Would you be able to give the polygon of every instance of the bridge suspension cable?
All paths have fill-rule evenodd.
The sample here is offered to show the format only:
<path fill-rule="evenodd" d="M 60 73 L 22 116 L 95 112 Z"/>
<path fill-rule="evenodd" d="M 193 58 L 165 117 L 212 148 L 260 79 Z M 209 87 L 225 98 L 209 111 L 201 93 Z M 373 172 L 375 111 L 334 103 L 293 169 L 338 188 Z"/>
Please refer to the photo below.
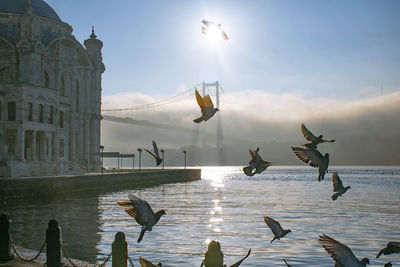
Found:
<path fill-rule="evenodd" d="M 190 97 L 194 95 L 193 91 L 199 87 L 202 83 L 199 83 L 199 84 L 184 91 L 178 94 L 168 98 L 162 100 L 156 101 L 152 103 L 141 105 L 124 108 L 110 109 L 103 109 L 102 112 L 109 112 L 128 111 L 132 111 L 149 109 L 161 106 L 170 104 L 184 99 Z"/>

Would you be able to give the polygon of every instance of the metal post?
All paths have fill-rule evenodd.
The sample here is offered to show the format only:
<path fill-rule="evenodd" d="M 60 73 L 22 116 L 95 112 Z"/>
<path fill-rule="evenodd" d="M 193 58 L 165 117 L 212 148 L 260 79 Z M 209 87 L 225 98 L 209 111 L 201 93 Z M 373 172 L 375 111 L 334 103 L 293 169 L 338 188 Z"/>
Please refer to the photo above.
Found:
<path fill-rule="evenodd" d="M 121 169 L 120 167 L 122 173 L 123 171 L 123 157 L 121 157 Z"/>
<path fill-rule="evenodd" d="M 142 149 L 140 148 L 138 148 L 139 156 L 139 173 L 141 170 L 141 155 Z"/>
<path fill-rule="evenodd" d="M 187 151 L 185 150 L 183 151 L 184 155 L 184 167 L 186 170 L 186 155 Z"/>
<path fill-rule="evenodd" d="M 165 152 L 164 149 L 159 150 L 161 151 L 162 155 L 162 168 L 164 171 L 164 164 L 165 160 L 164 153 Z"/>
<path fill-rule="evenodd" d="M 120 158 L 118 155 L 118 162 L 117 173 L 119 173 L 120 169 Z"/>
<path fill-rule="evenodd" d="M 134 163 L 135 155 L 134 153 L 132 159 L 133 157 L 133 166 L 132 164 L 133 168 L 132 171 L 133 173 L 134 167 Z"/>
<path fill-rule="evenodd" d="M 128 265 L 128 244 L 125 239 L 125 234 L 122 232 L 117 232 L 115 236 L 115 239 L 112 244 L 112 267 L 127 267 Z"/>
<path fill-rule="evenodd" d="M 47 266 L 50 267 L 61 267 L 61 243 L 60 239 L 61 233 L 60 226 L 59 228 L 58 223 L 55 219 L 51 219 L 48 224 L 48 228 L 46 230 L 46 244 L 47 254 L 46 252 L 47 260 Z"/>
<path fill-rule="evenodd" d="M 103 174 L 104 166 L 104 160 L 103 162 L 104 158 L 104 146 L 102 145 L 100 145 L 101 153 L 101 165 L 102 163 L 101 168 L 101 174 Z"/>
<path fill-rule="evenodd" d="M 9 224 L 10 222 L 8 214 L 1 214 L 0 217 L 0 261 L 7 261 L 12 260 L 13 256 L 11 252 L 11 242 L 9 232 Z"/>

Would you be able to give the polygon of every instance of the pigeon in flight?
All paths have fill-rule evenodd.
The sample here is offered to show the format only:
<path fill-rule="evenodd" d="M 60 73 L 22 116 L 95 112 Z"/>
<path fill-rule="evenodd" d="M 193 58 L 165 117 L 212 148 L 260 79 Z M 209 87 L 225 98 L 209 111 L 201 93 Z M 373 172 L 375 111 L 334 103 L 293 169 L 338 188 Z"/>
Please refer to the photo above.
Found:
<path fill-rule="evenodd" d="M 280 223 L 267 216 L 265 216 L 264 219 L 265 222 L 269 228 L 270 228 L 274 235 L 274 238 L 269 242 L 271 243 L 276 239 L 280 240 L 280 239 L 290 232 L 292 231 L 290 230 L 285 230 L 281 227 Z"/>
<path fill-rule="evenodd" d="M 304 144 L 304 146 L 310 149 L 316 149 L 318 144 L 326 142 L 335 142 L 335 140 L 324 140 L 322 135 L 320 135 L 317 137 L 310 131 L 306 128 L 304 124 L 301 124 L 301 129 L 304 136 L 310 143 L 308 143 Z"/>
<path fill-rule="evenodd" d="M 141 267 L 161 267 L 162 265 L 163 264 L 159 263 L 157 265 L 141 257 L 139 257 L 139 261 L 141 265 Z"/>
<path fill-rule="evenodd" d="M 296 155 L 299 159 L 313 167 L 318 167 L 319 174 L 318 179 L 319 182 L 324 179 L 325 173 L 328 172 L 329 160 L 329 155 L 327 152 L 323 157 L 322 155 L 318 150 L 314 149 L 307 149 L 296 147 L 292 147 L 292 149 Z"/>
<path fill-rule="evenodd" d="M 223 29 L 221 24 L 217 24 L 211 21 L 204 20 L 201 22 L 205 25 L 203 26 L 202 27 L 202 32 L 205 36 L 206 35 L 210 32 L 209 31 L 214 29 L 220 32 L 221 36 L 224 40 L 229 40 L 229 38 Z"/>
<path fill-rule="evenodd" d="M 333 187 L 333 192 L 337 192 L 336 193 L 332 195 L 332 199 L 335 200 L 340 196 L 344 194 L 348 189 L 352 189 L 351 188 L 350 186 L 343 187 L 342 181 L 341 180 L 337 172 L 334 172 L 332 177 Z"/>
<path fill-rule="evenodd" d="M 271 163 L 267 161 L 264 161 L 258 153 L 259 152 L 259 148 L 256 148 L 258 149 L 252 151 L 250 148 L 249 150 L 251 158 L 251 159 L 248 166 L 244 167 L 243 168 L 244 173 L 248 176 L 252 176 L 256 174 L 260 174 L 261 173 L 270 166 L 271 166 Z M 253 169 L 255 169 L 254 173 L 253 170 Z"/>
<path fill-rule="evenodd" d="M 378 257 L 383 253 L 385 255 L 389 255 L 393 253 L 400 253 L 400 242 L 388 242 L 385 248 L 381 249 L 377 255 L 376 258 L 380 258 Z"/>
<path fill-rule="evenodd" d="M 292 267 L 292 265 L 288 264 L 286 260 L 284 258 L 283 260 L 287 266 L 288 267 Z"/>
<path fill-rule="evenodd" d="M 360 261 L 357 259 L 349 247 L 343 244 L 324 234 L 319 236 L 319 241 L 324 248 L 328 253 L 335 261 L 335 267 L 364 267 L 368 264 L 370 264 L 368 258 L 365 258 Z"/>
<path fill-rule="evenodd" d="M 160 158 L 159 153 L 159 151 L 156 143 L 153 139 L 152 145 L 153 143 L 153 147 L 154 153 L 153 153 L 149 150 L 144 148 L 142 148 L 155 158 L 156 162 L 156 166 L 159 166 L 163 160 L 163 159 Z"/>
<path fill-rule="evenodd" d="M 216 112 L 220 110 L 219 109 L 214 107 L 213 103 L 209 95 L 206 95 L 204 98 L 202 97 L 201 96 L 197 90 L 195 90 L 196 98 L 197 102 L 201 109 L 202 116 L 198 118 L 193 120 L 195 123 L 199 123 L 202 121 L 206 121 L 213 117 Z"/>
<path fill-rule="evenodd" d="M 155 213 L 153 211 L 150 205 L 145 201 L 137 197 L 132 194 L 129 194 L 129 200 L 121 200 L 117 202 L 121 206 L 122 206 L 127 213 L 136 220 L 136 222 L 142 226 L 140 235 L 137 241 L 139 243 L 142 239 L 144 235 L 145 231 L 151 231 L 153 226 L 158 222 L 162 215 L 166 214 L 164 210 L 161 210 Z"/>

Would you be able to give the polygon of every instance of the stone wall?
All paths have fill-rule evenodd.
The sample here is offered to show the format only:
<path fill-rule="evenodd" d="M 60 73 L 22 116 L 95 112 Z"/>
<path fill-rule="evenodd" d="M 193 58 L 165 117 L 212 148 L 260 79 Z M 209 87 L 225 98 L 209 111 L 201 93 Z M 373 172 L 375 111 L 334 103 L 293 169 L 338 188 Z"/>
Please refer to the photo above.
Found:
<path fill-rule="evenodd" d="M 76 176 L 58 176 L 38 177 L 16 178 L 0 178 L 0 201 L 4 203 L 10 201 L 32 198 L 50 197 L 55 195 L 94 191 L 97 192 L 110 192 L 120 190 L 125 190 L 140 187 L 151 186 L 168 183 L 187 182 L 201 179 L 201 169 L 175 169 L 173 170 L 149 170 L 140 172 L 112 174 L 92 174 Z"/>

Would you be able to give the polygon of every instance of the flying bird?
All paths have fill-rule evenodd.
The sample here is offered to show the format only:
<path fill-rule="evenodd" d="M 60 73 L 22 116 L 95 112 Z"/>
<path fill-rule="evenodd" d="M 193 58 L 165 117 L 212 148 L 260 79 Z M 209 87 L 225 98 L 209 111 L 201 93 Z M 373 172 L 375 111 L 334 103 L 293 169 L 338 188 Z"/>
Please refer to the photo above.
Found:
<path fill-rule="evenodd" d="M 205 25 L 200 29 L 202 29 L 202 33 L 205 35 L 207 35 L 211 32 L 210 31 L 218 32 L 224 40 L 229 40 L 229 38 L 228 36 L 222 28 L 222 26 L 221 24 L 217 24 L 211 21 L 204 20 L 201 22 Z"/>
<path fill-rule="evenodd" d="M 231 267 L 239 267 L 242 262 L 250 255 L 251 251 L 251 249 L 249 249 L 248 253 L 240 260 L 232 265 L 228 266 Z"/>
<path fill-rule="evenodd" d="M 337 172 L 334 172 L 332 177 L 333 187 L 333 192 L 337 192 L 336 193 L 332 195 L 332 199 L 335 200 L 340 196 L 344 194 L 348 189 L 352 189 L 351 188 L 350 186 L 343 187 L 342 181 L 341 180 Z"/>
<path fill-rule="evenodd" d="M 335 267 L 364 267 L 368 264 L 370 264 L 368 258 L 365 258 L 360 261 L 357 259 L 349 247 L 343 244 L 324 234 L 319 236 L 319 241 L 324 248 L 328 253 L 335 261 Z"/>
<path fill-rule="evenodd" d="M 388 242 L 385 248 L 381 249 L 377 255 L 376 258 L 380 258 L 378 257 L 383 253 L 385 255 L 389 255 L 393 253 L 400 253 L 400 242 Z"/>
<path fill-rule="evenodd" d="M 156 143 L 153 139 L 152 145 L 153 143 L 153 147 L 154 153 L 147 149 L 143 148 L 146 151 L 152 156 L 155 158 L 156 162 L 156 166 L 159 166 L 163 160 L 163 159 L 160 158 L 159 153 L 159 151 Z"/>
<path fill-rule="evenodd" d="M 292 267 L 292 265 L 288 264 L 286 260 L 284 258 L 283 260 L 287 266 L 288 267 Z"/>
<path fill-rule="evenodd" d="M 156 264 L 158 265 L 152 263 L 152 262 L 145 259 L 141 257 L 139 257 L 139 261 L 141 265 L 141 267 L 160 267 L 163 265 L 160 263 Z"/>
<path fill-rule="evenodd" d="M 214 107 L 213 103 L 209 95 L 204 96 L 204 98 L 202 97 L 201 96 L 197 90 L 195 90 L 196 98 L 197 102 L 201 109 L 202 116 L 198 118 L 193 120 L 195 123 L 199 123 L 202 121 L 206 121 L 213 117 L 216 112 L 220 110 L 219 109 Z"/>
<path fill-rule="evenodd" d="M 308 143 L 304 144 L 304 146 L 310 149 L 316 149 L 318 144 L 326 142 L 335 142 L 335 140 L 325 140 L 323 139 L 323 135 L 320 135 L 317 137 L 310 131 L 306 128 L 304 124 L 301 124 L 301 129 L 304 136 L 310 143 Z"/>
<path fill-rule="evenodd" d="M 139 243 L 142 239 L 146 231 L 151 231 L 153 226 L 158 222 L 162 215 L 164 215 L 167 213 L 163 210 L 154 213 L 150 205 L 145 201 L 137 197 L 132 194 L 129 194 L 129 200 L 121 200 L 117 202 L 120 206 L 122 206 L 127 213 L 136 220 L 136 222 L 142 226 L 140 235 L 137 241 Z"/>
<path fill-rule="evenodd" d="M 292 149 L 296 155 L 299 159 L 313 167 L 318 167 L 319 174 L 318 179 L 319 182 L 324 179 L 325 173 L 328 172 L 329 160 L 329 155 L 327 152 L 323 157 L 322 155 L 318 150 L 314 149 L 307 149 L 296 147 L 292 147 Z"/>
<path fill-rule="evenodd" d="M 258 149 L 252 151 L 250 148 L 249 150 L 251 158 L 251 159 L 248 166 L 244 167 L 243 168 L 244 173 L 248 176 L 252 176 L 256 174 L 260 174 L 261 173 L 270 166 L 271 166 L 271 163 L 262 159 L 258 152 L 260 148 L 256 148 Z M 255 169 L 254 173 L 253 170 L 253 169 Z"/>
<path fill-rule="evenodd" d="M 270 228 L 274 235 L 274 238 L 269 242 L 271 243 L 276 239 L 280 240 L 280 238 L 281 238 L 288 234 L 292 230 L 285 230 L 281 227 L 280 223 L 267 216 L 265 216 L 264 219 L 265 222 L 269 228 Z"/>
<path fill-rule="evenodd" d="M 389 262 L 385 264 L 384 267 L 392 267 L 392 266 L 391 262 Z"/>

